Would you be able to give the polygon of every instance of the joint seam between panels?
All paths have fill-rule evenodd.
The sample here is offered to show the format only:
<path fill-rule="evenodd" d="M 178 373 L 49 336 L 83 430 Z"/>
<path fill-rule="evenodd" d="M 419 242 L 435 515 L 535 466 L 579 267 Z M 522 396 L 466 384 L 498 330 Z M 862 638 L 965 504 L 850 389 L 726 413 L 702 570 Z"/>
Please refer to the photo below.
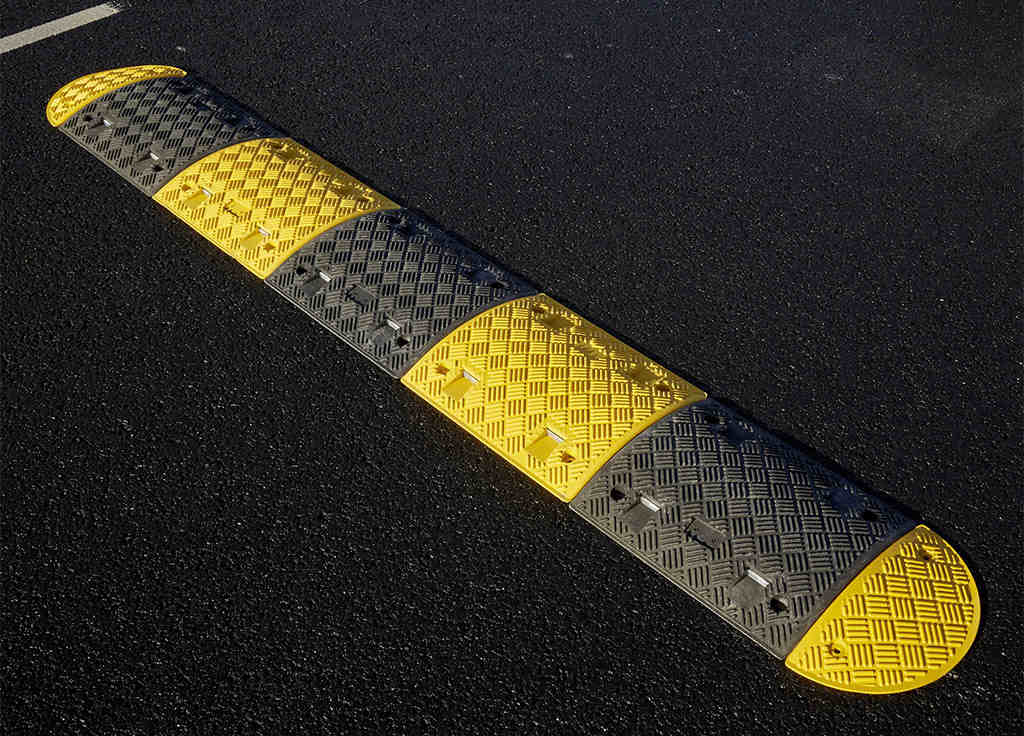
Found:
<path fill-rule="evenodd" d="M 401 381 L 460 426 L 563 501 L 571 500 L 592 476 L 614 453 L 650 424 L 685 405 L 706 398 L 705 393 L 542 292 L 492 307 L 449 333 L 405 374 Z M 466 372 L 472 375 L 462 382 L 457 379 Z"/>
<path fill-rule="evenodd" d="M 230 255 L 258 277 L 264 279 L 304 245 L 341 223 L 372 212 L 400 208 L 396 204 L 294 140 L 282 137 L 252 139 L 222 148 L 200 159 L 178 173 L 156 192 L 153 198 L 216 246 Z"/>

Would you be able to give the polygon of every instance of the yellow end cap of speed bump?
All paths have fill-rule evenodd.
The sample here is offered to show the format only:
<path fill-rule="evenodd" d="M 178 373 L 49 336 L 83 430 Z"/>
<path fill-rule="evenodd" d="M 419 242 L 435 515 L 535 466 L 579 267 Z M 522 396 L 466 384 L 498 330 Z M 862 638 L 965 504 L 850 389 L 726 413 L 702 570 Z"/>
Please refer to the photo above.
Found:
<path fill-rule="evenodd" d="M 175 67 L 158 65 L 144 65 L 107 70 L 90 74 L 78 78 L 61 87 L 50 99 L 46 108 L 46 116 L 51 125 L 55 127 L 59 126 L 80 109 L 111 91 L 143 80 L 168 77 L 186 77 L 186 71 Z"/>
<path fill-rule="evenodd" d="M 286 138 L 267 138 L 252 140 L 226 147 L 195 162 L 167 182 L 154 196 L 156 200 L 259 277 L 266 278 L 294 252 L 315 236 L 346 220 L 379 210 L 396 209 L 398 205 L 294 141 Z"/>
<path fill-rule="evenodd" d="M 801 675 L 826 686 L 845 691 L 869 694 L 895 693 L 914 689 L 939 679 L 961 660 L 975 639 L 980 619 L 980 596 L 975 582 L 963 559 L 937 534 L 921 524 L 881 552 L 834 600 L 785 659 L 787 667 Z"/>
<path fill-rule="evenodd" d="M 564 501 L 571 501 L 603 464 L 643 429 L 678 408 L 706 398 L 705 393 L 545 295 L 541 294 L 507 302 L 478 315 L 442 339 L 401 378 L 403 383 L 505 459 Z"/>

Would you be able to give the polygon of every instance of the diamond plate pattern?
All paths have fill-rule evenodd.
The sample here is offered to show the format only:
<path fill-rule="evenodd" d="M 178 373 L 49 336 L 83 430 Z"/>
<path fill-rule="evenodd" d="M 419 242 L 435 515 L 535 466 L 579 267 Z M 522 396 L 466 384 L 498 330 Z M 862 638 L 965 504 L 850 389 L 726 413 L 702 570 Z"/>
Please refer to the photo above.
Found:
<path fill-rule="evenodd" d="M 253 140 L 233 145 L 206 156 L 182 171 L 157 192 L 154 198 L 208 239 L 262 279 L 266 277 L 307 241 L 345 220 L 380 209 L 395 209 L 397 205 L 289 138 Z"/>
<path fill-rule="evenodd" d="M 806 677 L 833 688 L 862 693 L 891 693 L 913 689 L 938 679 L 960 661 L 975 639 L 980 620 L 980 595 L 974 580 L 964 561 L 946 541 L 925 526 L 918 526 L 873 560 L 833 602 L 787 658 L 787 666 Z"/>
<path fill-rule="evenodd" d="M 87 104 L 118 88 L 144 80 L 163 77 L 184 77 L 186 72 L 175 67 L 154 65 L 145 65 L 110 70 L 94 73 L 80 77 L 65 85 L 50 98 L 46 108 L 46 116 L 51 125 L 58 126 L 65 122 L 69 117 Z"/>
<path fill-rule="evenodd" d="M 783 657 L 848 580 L 880 551 L 911 527 L 911 522 L 885 501 L 866 492 L 720 403 L 708 399 L 675 412 L 636 437 L 595 475 L 571 504 L 572 509 L 668 579 L 777 656 Z M 657 509 L 640 524 L 632 523 L 636 508 L 645 500 Z"/>
<path fill-rule="evenodd" d="M 610 456 L 649 424 L 682 405 L 705 398 L 704 393 L 547 296 L 540 294 L 500 304 L 467 322 L 439 342 L 402 378 L 402 382 L 507 460 L 563 500 L 569 501 Z"/>
<path fill-rule="evenodd" d="M 400 377 L 438 340 L 470 317 L 503 302 L 536 292 L 533 287 L 474 251 L 423 218 L 405 209 L 368 214 L 342 223 L 306 244 L 268 277 L 267 282 L 328 329 L 393 376 Z"/>
<path fill-rule="evenodd" d="M 147 194 L 151 196 L 172 177 L 197 160 L 228 145 L 256 138 L 281 137 L 281 133 L 198 77 L 191 75 L 185 78 L 162 78 L 146 80 L 118 88 L 85 105 L 60 126 L 61 130 Z"/>

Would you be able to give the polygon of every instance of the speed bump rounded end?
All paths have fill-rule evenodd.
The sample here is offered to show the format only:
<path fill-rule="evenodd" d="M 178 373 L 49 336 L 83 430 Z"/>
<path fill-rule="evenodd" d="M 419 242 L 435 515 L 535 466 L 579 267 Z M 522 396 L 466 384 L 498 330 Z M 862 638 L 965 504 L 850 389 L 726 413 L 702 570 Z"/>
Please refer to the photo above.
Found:
<path fill-rule="evenodd" d="M 55 127 L 59 126 L 80 109 L 91 102 L 114 90 L 143 80 L 167 77 L 186 77 L 186 71 L 175 67 L 156 65 L 142 65 L 108 70 L 85 75 L 66 84 L 51 97 L 46 108 L 46 116 L 51 125 Z"/>
<path fill-rule="evenodd" d="M 975 581 L 963 559 L 942 537 L 921 524 L 898 540 L 878 556 L 840 593 L 786 658 L 787 667 L 809 679 L 835 689 L 866 694 L 896 693 L 918 688 L 943 676 L 963 658 L 975 639 L 980 621 L 980 596 Z"/>

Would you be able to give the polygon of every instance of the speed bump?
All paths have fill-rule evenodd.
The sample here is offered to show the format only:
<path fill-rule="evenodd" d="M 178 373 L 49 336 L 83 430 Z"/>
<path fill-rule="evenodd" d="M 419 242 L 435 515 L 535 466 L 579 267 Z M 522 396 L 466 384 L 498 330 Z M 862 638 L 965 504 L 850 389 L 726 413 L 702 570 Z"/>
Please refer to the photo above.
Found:
<path fill-rule="evenodd" d="M 172 66 L 145 65 L 110 70 L 94 73 L 80 77 L 65 85 L 52 96 L 46 107 L 46 116 L 51 125 L 59 126 L 70 116 L 89 103 L 116 89 L 144 80 L 168 77 L 183 77 L 187 73 L 183 70 Z"/>
<path fill-rule="evenodd" d="M 732 409 L 710 399 L 680 409 L 637 436 L 600 469 L 571 504 L 573 510 L 705 606 L 778 657 L 785 657 L 835 595 L 879 552 L 912 527 L 912 522 L 890 503 L 868 493 Z"/>
<path fill-rule="evenodd" d="M 351 177 L 196 77 L 169 66 L 138 66 L 86 75 L 60 88 L 45 108 L 49 121 L 237 260 L 285 297 L 560 499 L 597 528 L 806 678 L 839 690 L 876 694 L 904 691 L 932 682 L 962 659 L 976 636 L 981 613 L 979 591 L 963 559 L 937 534 L 912 522 L 896 505 L 869 493 L 597 327 L 431 223 Z"/>
<path fill-rule="evenodd" d="M 534 293 L 535 289 L 519 277 L 502 268 L 410 210 L 385 210 L 349 220 L 317 237 L 297 251 L 266 280 L 268 284 L 392 376 L 399 377 L 437 341 L 467 319 L 502 302 Z"/>
<path fill-rule="evenodd" d="M 195 161 L 225 146 L 255 138 L 282 137 L 281 133 L 198 77 L 191 75 L 184 77 L 163 77 L 141 81 L 117 88 L 86 104 L 61 124 L 60 129 L 126 179 L 151 196 L 169 180 Z"/>
<path fill-rule="evenodd" d="M 402 377 L 402 382 L 478 439 L 562 500 L 570 501 L 597 470 L 637 433 L 672 410 L 706 397 L 705 393 L 545 295 L 539 294 L 498 305 L 462 325 L 444 338 Z"/>
<path fill-rule="evenodd" d="M 174 177 L 156 193 L 154 199 L 261 278 L 265 278 L 306 242 L 344 220 L 381 209 L 395 209 L 397 205 L 296 142 L 285 137 L 247 141 L 224 148 L 201 159 Z"/>
<path fill-rule="evenodd" d="M 975 581 L 960 555 L 939 535 L 921 524 L 876 557 L 835 599 L 788 656 L 785 664 L 792 670 L 823 685 L 852 692 L 880 694 L 910 690 L 935 681 L 954 667 L 971 647 L 980 623 L 980 596 Z"/>

